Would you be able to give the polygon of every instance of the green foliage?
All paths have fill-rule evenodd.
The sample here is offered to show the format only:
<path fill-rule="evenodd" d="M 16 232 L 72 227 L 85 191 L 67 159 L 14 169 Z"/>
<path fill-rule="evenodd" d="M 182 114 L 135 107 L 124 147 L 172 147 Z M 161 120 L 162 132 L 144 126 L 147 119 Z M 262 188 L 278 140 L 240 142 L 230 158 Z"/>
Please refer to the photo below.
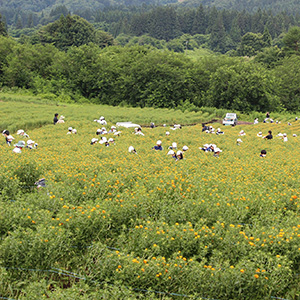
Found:
<path fill-rule="evenodd" d="M 300 49 L 300 27 L 291 27 L 288 32 L 283 38 L 284 48 L 284 50 L 287 54 L 292 55 L 294 54 L 299 55 Z"/>
<path fill-rule="evenodd" d="M 47 43 L 54 44 L 58 48 L 65 51 L 71 46 L 79 46 L 94 41 L 95 31 L 92 25 L 82 18 L 78 16 L 72 16 L 68 15 L 65 17 L 62 15 L 60 19 L 40 29 L 37 34 L 41 43 Z"/>

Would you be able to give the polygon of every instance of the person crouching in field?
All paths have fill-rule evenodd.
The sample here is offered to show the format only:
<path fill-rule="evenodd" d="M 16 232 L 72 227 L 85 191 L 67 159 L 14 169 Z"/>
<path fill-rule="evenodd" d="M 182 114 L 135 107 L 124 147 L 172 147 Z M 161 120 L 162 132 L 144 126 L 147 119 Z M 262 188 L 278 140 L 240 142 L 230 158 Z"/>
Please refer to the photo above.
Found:
<path fill-rule="evenodd" d="M 220 152 L 221 152 L 223 151 L 218 148 L 216 148 L 215 147 L 213 156 L 219 158 L 219 156 Z"/>
<path fill-rule="evenodd" d="M 22 148 L 26 147 L 25 146 L 25 142 L 23 141 L 19 141 L 18 143 L 14 145 L 16 147 L 13 149 L 13 153 L 22 153 Z"/>
<path fill-rule="evenodd" d="M 152 148 L 152 149 L 161 151 L 162 149 L 163 151 L 162 143 L 159 139 L 156 144 L 157 145 Z"/>
<path fill-rule="evenodd" d="M 268 131 L 268 135 L 263 137 L 264 139 L 268 139 L 269 140 L 273 138 L 272 133 L 272 131 Z"/>
<path fill-rule="evenodd" d="M 182 160 L 183 158 L 183 152 L 181 151 L 177 151 L 176 156 L 177 154 L 177 160 Z"/>
<path fill-rule="evenodd" d="M 260 158 L 261 157 L 262 158 L 266 157 L 267 152 L 265 151 L 267 150 L 261 150 Z"/>
<path fill-rule="evenodd" d="M 130 153 L 137 154 L 137 152 L 133 146 L 130 146 L 128 149 L 129 154 Z"/>

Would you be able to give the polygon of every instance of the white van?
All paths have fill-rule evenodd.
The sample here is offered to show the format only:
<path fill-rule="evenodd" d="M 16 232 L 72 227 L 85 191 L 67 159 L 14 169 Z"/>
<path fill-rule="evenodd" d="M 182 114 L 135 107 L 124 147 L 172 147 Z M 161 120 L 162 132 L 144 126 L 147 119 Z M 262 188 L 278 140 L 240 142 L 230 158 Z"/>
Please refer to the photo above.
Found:
<path fill-rule="evenodd" d="M 227 113 L 224 119 L 223 120 L 223 125 L 227 125 L 236 126 L 237 124 L 237 115 L 234 113 Z"/>

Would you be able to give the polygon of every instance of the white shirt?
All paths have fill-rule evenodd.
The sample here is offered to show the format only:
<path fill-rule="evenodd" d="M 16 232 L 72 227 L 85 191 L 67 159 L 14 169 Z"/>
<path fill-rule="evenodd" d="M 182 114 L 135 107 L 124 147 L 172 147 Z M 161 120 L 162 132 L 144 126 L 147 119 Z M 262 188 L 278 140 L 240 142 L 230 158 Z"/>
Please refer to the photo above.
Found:
<path fill-rule="evenodd" d="M 21 149 L 17 147 L 15 147 L 12 151 L 15 153 L 22 153 Z"/>

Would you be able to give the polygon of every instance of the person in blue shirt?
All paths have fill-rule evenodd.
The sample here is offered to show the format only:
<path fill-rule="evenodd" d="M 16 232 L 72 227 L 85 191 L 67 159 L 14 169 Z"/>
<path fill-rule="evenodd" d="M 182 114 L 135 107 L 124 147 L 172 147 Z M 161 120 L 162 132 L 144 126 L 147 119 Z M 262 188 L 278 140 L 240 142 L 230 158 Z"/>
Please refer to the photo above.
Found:
<path fill-rule="evenodd" d="M 157 145 L 152 148 L 152 149 L 157 150 L 161 150 L 159 151 L 163 150 L 162 143 L 159 139 L 156 144 Z"/>

